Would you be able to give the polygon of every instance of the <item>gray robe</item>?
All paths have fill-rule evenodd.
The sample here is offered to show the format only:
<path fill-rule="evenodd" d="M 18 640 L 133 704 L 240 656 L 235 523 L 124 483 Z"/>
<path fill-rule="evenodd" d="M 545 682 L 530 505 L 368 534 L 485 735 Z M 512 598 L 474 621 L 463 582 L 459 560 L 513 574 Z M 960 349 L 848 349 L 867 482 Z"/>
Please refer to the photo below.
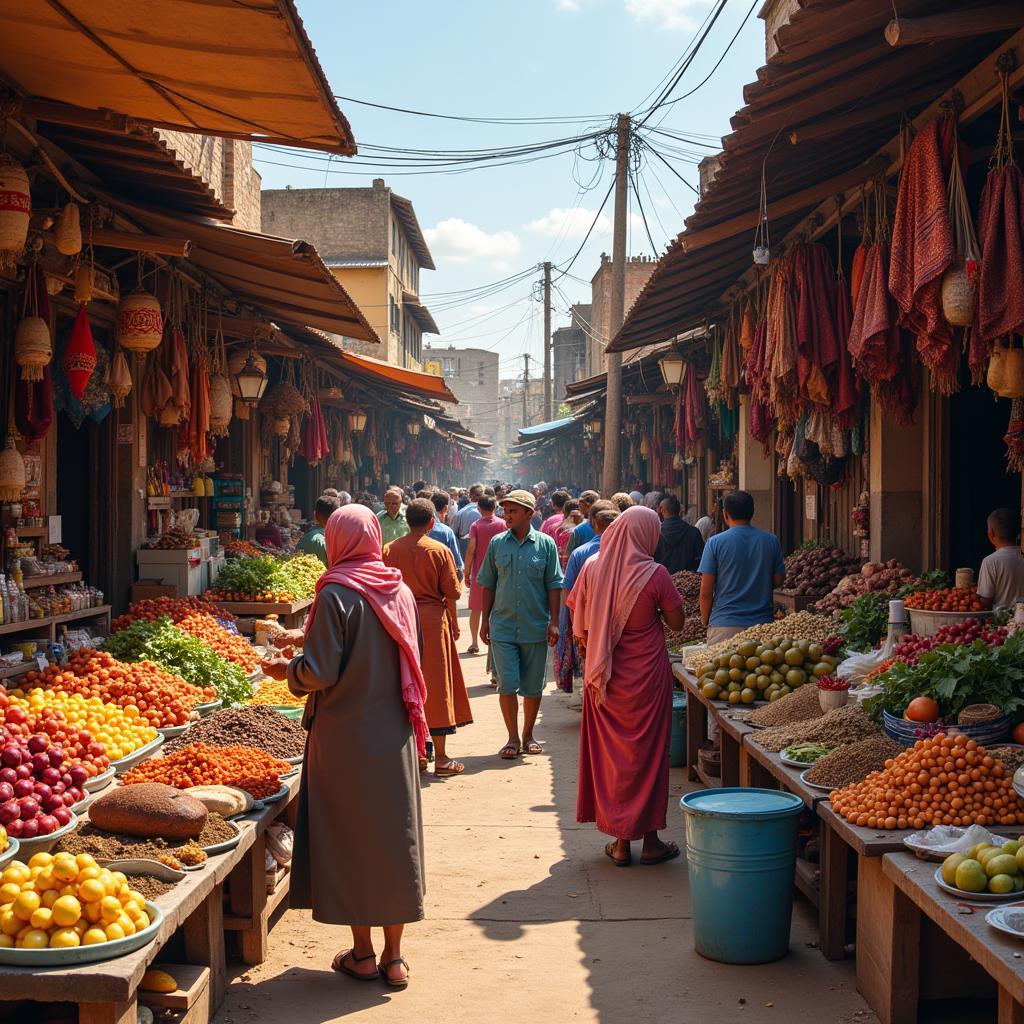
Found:
<path fill-rule="evenodd" d="M 331 583 L 323 589 L 303 654 L 289 663 L 288 682 L 294 693 L 310 693 L 305 718 L 309 730 L 299 798 L 290 898 L 293 908 L 312 908 L 315 921 L 368 927 L 422 920 L 425 883 L 417 746 L 401 694 L 399 649 L 364 598 L 348 588 Z"/>

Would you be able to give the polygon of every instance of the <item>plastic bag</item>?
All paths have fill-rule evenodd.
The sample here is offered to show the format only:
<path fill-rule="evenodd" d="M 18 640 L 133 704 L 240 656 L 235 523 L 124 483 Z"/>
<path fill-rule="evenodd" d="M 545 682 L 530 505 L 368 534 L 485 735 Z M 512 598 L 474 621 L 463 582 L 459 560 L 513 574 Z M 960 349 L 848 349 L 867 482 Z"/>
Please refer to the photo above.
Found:
<path fill-rule="evenodd" d="M 852 655 L 840 663 L 836 671 L 838 677 L 845 680 L 852 686 L 857 686 L 863 683 L 869 673 L 880 666 L 886 658 L 880 649 Z"/>

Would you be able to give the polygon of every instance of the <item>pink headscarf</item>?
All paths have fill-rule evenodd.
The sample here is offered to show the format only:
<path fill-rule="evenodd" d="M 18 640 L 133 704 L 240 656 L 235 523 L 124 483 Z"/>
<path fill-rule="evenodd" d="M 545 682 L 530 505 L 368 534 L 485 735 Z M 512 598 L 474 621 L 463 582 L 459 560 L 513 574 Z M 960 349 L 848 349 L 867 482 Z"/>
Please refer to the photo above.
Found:
<path fill-rule="evenodd" d="M 605 531 L 598 554 L 587 560 L 570 596 L 580 610 L 581 628 L 588 635 L 584 674 L 585 684 L 592 688 L 592 697 L 597 705 L 603 703 L 612 665 L 612 656 L 639 595 L 657 568 L 653 558 L 660 536 L 660 520 L 655 510 L 636 505 L 623 512 Z"/>
<path fill-rule="evenodd" d="M 329 567 L 316 583 L 316 597 L 309 612 L 305 629 L 307 634 L 314 620 L 322 588 L 333 582 L 354 590 L 367 600 L 383 627 L 399 646 L 400 655 L 402 696 L 415 734 L 420 755 L 424 755 L 428 730 L 423 710 L 426 688 L 421 667 L 418 637 L 418 614 L 415 600 L 398 570 L 386 566 L 382 560 L 382 536 L 379 522 L 374 514 L 363 505 L 351 504 L 339 508 L 332 513 L 325 527 L 325 540 Z"/>

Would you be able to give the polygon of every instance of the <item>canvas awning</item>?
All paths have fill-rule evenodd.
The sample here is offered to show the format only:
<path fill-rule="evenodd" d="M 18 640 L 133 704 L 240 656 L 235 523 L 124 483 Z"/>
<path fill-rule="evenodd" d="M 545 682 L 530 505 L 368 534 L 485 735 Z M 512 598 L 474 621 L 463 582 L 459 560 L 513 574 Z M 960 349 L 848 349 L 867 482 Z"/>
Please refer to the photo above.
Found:
<path fill-rule="evenodd" d="M 745 106 L 732 118 L 732 133 L 724 138 L 720 164 L 681 233 L 664 253 L 607 351 L 625 351 L 668 339 L 700 324 L 725 293 L 751 268 L 762 174 L 766 185 L 771 242 L 776 245 L 808 214 L 842 193 L 848 201 L 859 196 L 859 188 L 895 166 L 893 153 L 881 156 L 879 150 L 897 138 L 902 117 L 915 118 L 954 86 L 962 86 L 973 69 L 1005 46 L 1009 31 L 968 34 L 922 46 L 894 49 L 883 34 L 895 14 L 891 0 L 803 0 L 776 34 L 777 50 L 744 91 Z M 935 14 L 934 0 L 900 0 L 899 19 Z M 973 85 L 974 93 L 988 92 L 994 103 L 999 91 L 991 63 Z M 966 13 L 987 0 L 969 0 L 952 5 Z M 1020 60 L 1011 78 L 1020 77 Z"/>
<path fill-rule="evenodd" d="M 23 109 L 31 116 L 39 116 L 31 100 L 69 105 L 64 123 L 78 124 L 84 114 L 107 110 L 155 127 L 321 150 L 350 157 L 357 151 L 351 128 L 340 111 L 292 0 L 248 0 L 241 2 L 173 0 L 0 0 L 0 16 L 8 42 L 0 52 L 0 74 L 29 99 Z M 59 120 L 59 111 L 51 110 L 47 120 Z"/>
<path fill-rule="evenodd" d="M 385 362 L 339 349 L 335 355 L 342 368 L 348 370 L 353 376 L 385 388 L 422 396 L 445 402 L 457 404 L 458 400 L 448 387 L 443 377 L 389 364 Z"/>
<path fill-rule="evenodd" d="M 180 216 L 118 202 L 119 207 L 154 234 L 189 238 L 193 244 L 189 258 L 239 299 L 260 309 L 278 324 L 313 328 L 362 340 L 378 342 L 378 338 L 369 323 L 310 243 L 240 230 L 201 218 Z"/>
<path fill-rule="evenodd" d="M 403 307 L 408 310 L 420 326 L 422 333 L 440 334 L 441 333 L 435 321 L 426 306 L 421 303 L 417 295 L 408 291 L 403 291 Z"/>

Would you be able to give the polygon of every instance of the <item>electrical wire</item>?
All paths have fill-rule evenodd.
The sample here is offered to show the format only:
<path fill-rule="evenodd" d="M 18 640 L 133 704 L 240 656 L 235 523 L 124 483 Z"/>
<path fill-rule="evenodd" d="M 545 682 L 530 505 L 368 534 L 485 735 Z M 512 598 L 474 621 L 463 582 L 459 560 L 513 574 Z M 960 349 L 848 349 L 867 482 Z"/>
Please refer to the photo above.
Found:
<path fill-rule="evenodd" d="M 566 264 L 562 264 L 558 266 L 558 278 L 553 278 L 553 281 L 559 279 L 567 273 L 575 263 L 584 248 L 600 218 L 607 203 L 615 187 L 615 180 L 614 177 L 597 212 L 583 240 L 573 256 Z"/>
<path fill-rule="evenodd" d="M 688 181 L 671 165 L 666 157 L 647 140 L 643 140 L 643 144 L 645 148 L 663 162 L 668 169 L 696 195 L 699 197 L 700 193 L 698 189 Z"/>
<path fill-rule="evenodd" d="M 482 117 L 463 115 L 454 115 L 423 111 L 377 103 L 335 94 L 334 98 L 346 102 L 368 107 L 415 116 L 480 124 L 514 125 L 521 124 L 547 125 L 589 122 L 600 119 L 606 115 L 593 115 L 583 116 L 561 115 L 538 117 Z"/>

